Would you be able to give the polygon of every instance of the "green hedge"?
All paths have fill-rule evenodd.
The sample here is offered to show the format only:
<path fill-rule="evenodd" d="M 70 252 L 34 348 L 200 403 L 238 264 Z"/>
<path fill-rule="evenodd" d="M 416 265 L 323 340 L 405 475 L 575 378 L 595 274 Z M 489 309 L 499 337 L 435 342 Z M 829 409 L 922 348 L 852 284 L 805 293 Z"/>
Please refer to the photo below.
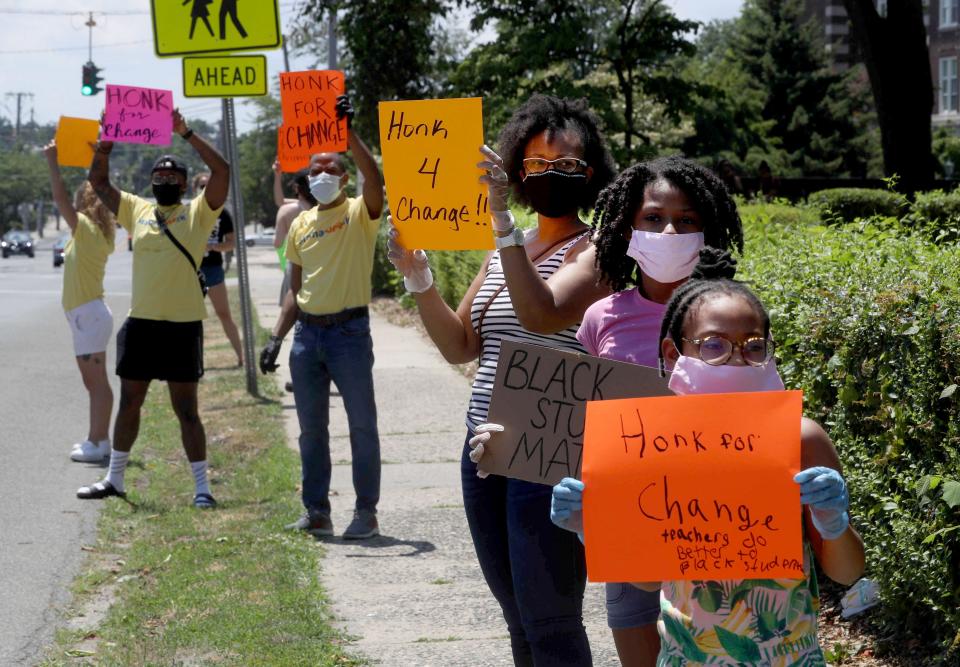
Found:
<path fill-rule="evenodd" d="M 937 246 L 923 236 L 867 227 L 782 229 L 779 234 L 748 221 L 743 273 L 770 309 L 783 378 L 788 386 L 805 390 L 805 412 L 822 423 L 834 438 L 850 485 L 853 518 L 867 545 L 868 575 L 880 582 L 883 600 L 881 619 L 893 630 L 909 632 L 927 645 L 949 644 L 960 638 L 960 484 L 960 393 L 955 393 L 960 376 L 960 251 L 956 245 Z"/>
<path fill-rule="evenodd" d="M 941 190 L 935 190 L 930 192 L 918 194 L 913 202 L 910 214 L 905 218 L 905 222 L 924 231 L 936 242 L 943 242 L 956 241 L 960 236 L 960 189 L 948 193 Z"/>
<path fill-rule="evenodd" d="M 905 208 L 905 201 L 901 195 L 886 190 L 859 188 L 836 188 L 815 192 L 808 197 L 808 205 L 818 213 L 822 221 L 829 223 L 849 223 L 859 219 L 880 217 L 887 218 L 898 218 Z"/>
<path fill-rule="evenodd" d="M 872 225 L 817 226 L 815 210 L 777 205 L 742 205 L 747 243 L 740 276 L 750 281 L 770 310 L 782 373 L 787 386 L 804 389 L 806 413 L 821 422 L 834 438 L 849 481 L 854 522 L 863 535 L 868 555 L 868 574 L 881 584 L 883 601 L 878 617 L 901 639 L 905 630 L 929 647 L 960 641 L 960 483 L 960 288 L 960 247 L 954 244 L 936 245 L 927 234 L 914 233 L 909 226 L 880 229 Z M 430 252 L 431 266 L 445 299 L 455 307 L 481 264 L 484 253 Z"/>

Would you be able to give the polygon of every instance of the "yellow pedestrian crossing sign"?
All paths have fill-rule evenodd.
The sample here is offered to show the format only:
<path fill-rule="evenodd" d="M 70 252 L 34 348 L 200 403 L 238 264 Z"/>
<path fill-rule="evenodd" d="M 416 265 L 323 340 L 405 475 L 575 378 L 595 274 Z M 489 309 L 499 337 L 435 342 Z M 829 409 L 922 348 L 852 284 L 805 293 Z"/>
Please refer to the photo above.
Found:
<path fill-rule="evenodd" d="M 151 12 L 153 23 L 156 56 L 165 57 L 193 54 L 274 49 L 280 46 L 281 38 L 278 1 L 272 0 L 151 0 Z"/>

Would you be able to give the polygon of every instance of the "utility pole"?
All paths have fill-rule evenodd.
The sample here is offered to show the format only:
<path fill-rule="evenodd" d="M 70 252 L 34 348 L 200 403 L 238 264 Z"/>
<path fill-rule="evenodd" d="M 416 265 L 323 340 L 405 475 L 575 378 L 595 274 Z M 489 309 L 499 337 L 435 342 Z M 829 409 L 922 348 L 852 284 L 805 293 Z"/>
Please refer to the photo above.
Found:
<path fill-rule="evenodd" d="M 92 33 L 93 27 L 97 25 L 97 24 L 93 18 L 93 12 L 89 12 L 88 21 L 84 24 L 89 28 L 88 35 L 88 61 L 92 63 Z"/>
<path fill-rule="evenodd" d="M 328 69 L 337 69 L 338 62 L 337 53 L 337 38 L 336 34 L 337 24 L 337 16 L 336 9 L 332 8 L 329 15 L 328 32 Z"/>
<path fill-rule="evenodd" d="M 16 119 L 13 139 L 15 143 L 18 139 L 20 134 L 21 126 L 22 98 L 26 97 L 33 98 L 34 94 L 30 92 L 13 92 L 5 94 L 8 97 L 16 97 Z"/>
<path fill-rule="evenodd" d="M 284 71 L 289 73 L 290 69 L 287 41 L 286 36 L 283 36 L 282 43 L 282 47 L 284 62 Z"/>

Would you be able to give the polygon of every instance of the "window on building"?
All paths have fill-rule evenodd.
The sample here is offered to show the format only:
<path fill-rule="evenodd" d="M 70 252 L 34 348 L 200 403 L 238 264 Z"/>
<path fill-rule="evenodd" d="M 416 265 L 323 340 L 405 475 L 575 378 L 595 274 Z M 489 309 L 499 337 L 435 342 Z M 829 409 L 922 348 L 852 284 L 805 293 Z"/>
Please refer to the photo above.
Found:
<path fill-rule="evenodd" d="M 940 7 L 940 27 L 947 27 L 956 26 L 958 21 L 958 4 L 960 4 L 960 0 L 941 0 Z"/>
<path fill-rule="evenodd" d="M 958 61 L 957 57 L 948 57 L 939 59 L 940 103 L 940 113 L 958 113 Z"/>

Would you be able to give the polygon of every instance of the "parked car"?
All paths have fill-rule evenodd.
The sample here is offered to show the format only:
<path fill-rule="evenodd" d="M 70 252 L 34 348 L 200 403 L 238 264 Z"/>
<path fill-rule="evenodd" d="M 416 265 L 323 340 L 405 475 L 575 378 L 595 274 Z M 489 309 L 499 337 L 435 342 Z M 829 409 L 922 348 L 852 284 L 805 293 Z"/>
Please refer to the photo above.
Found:
<path fill-rule="evenodd" d="M 65 234 L 58 239 L 53 246 L 53 264 L 54 268 L 61 266 L 64 262 L 65 247 L 70 239 L 70 234 Z"/>
<path fill-rule="evenodd" d="M 260 246 L 260 245 L 271 246 L 273 245 L 275 229 L 271 228 L 265 228 L 258 234 L 245 237 L 245 243 L 247 247 Z"/>
<path fill-rule="evenodd" d="M 25 254 L 31 258 L 35 255 L 33 240 L 29 233 L 24 231 L 8 231 L 0 241 L 0 250 L 2 250 L 2 257 L 6 258 L 13 254 Z"/>

